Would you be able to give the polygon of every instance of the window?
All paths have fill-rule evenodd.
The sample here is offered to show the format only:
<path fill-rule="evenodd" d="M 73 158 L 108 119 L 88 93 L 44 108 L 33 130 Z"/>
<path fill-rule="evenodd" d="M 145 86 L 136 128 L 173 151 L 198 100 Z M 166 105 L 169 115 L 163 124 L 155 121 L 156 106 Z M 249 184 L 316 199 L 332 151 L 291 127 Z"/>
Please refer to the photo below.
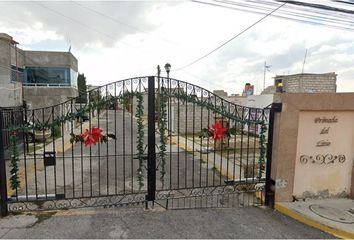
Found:
<path fill-rule="evenodd" d="M 26 85 L 51 85 L 55 86 L 62 85 L 69 85 L 71 84 L 70 73 L 70 69 L 68 68 L 52 67 L 28 67 L 24 70 L 26 71 L 26 75 L 24 83 Z"/>
<path fill-rule="evenodd" d="M 16 67 L 16 66 L 11 65 L 11 81 L 14 81 L 23 82 L 24 78 L 24 69 Z"/>

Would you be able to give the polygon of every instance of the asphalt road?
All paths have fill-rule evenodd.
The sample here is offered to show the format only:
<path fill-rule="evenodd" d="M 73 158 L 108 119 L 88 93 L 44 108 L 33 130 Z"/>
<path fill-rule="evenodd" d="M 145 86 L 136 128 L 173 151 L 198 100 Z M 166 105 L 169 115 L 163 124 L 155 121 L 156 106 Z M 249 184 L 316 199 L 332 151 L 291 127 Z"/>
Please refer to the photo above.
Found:
<path fill-rule="evenodd" d="M 31 238 L 123 238 L 166 238 L 173 239 L 192 238 L 196 239 L 217 238 L 231 239 L 238 238 L 289 238 L 314 239 L 335 238 L 330 235 L 305 225 L 269 209 L 262 209 L 254 207 L 235 209 L 204 209 L 161 211 L 145 211 L 140 208 L 100 209 L 74 210 L 62 211 L 57 215 L 45 213 L 38 215 L 11 215 L 0 220 L 0 238 L 16 238 L 20 239 Z"/>
<path fill-rule="evenodd" d="M 139 191 L 137 168 L 138 169 L 139 162 L 136 158 L 137 132 L 136 120 L 128 112 L 110 110 L 106 112 L 103 112 L 99 118 L 91 123 L 91 126 L 100 127 L 106 133 L 112 133 L 116 135 L 116 140 L 110 139 L 108 143 L 98 144 L 89 148 L 80 143 L 75 144 L 63 153 L 56 154 L 56 166 L 43 167 L 43 163 L 42 154 L 37 154 L 36 159 L 33 157 L 27 157 L 26 162 L 27 174 L 23 174 L 27 181 L 22 181 L 21 188 L 18 192 L 20 196 L 37 196 L 35 195 L 45 196 L 57 194 L 65 194 L 65 198 L 74 198 L 120 194 L 128 194 Z M 214 171 L 213 165 L 201 164 L 200 158 L 181 149 L 168 142 L 167 149 L 164 184 L 160 180 L 160 171 L 162 167 L 162 163 L 157 158 L 157 189 L 178 189 L 221 185 L 223 182 L 218 172 Z M 146 162 L 144 162 L 144 182 L 145 186 L 139 190 L 146 191 L 146 179 L 147 179 Z M 144 144 L 147 145 L 147 130 L 145 127 L 144 132 Z M 22 159 L 20 165 L 22 170 L 24 167 L 24 160 Z M 159 134 L 156 137 L 156 144 L 159 145 Z M 64 142 L 69 140 L 64 138 Z"/>

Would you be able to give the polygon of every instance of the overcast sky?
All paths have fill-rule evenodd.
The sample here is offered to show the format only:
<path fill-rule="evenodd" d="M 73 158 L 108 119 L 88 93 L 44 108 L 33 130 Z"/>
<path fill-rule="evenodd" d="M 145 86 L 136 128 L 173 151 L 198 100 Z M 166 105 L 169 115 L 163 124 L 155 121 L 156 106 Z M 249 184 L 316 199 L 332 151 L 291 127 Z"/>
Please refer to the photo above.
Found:
<path fill-rule="evenodd" d="M 178 71 L 172 71 L 184 66 L 207 53 L 262 17 L 263 16 L 187 1 L 171 1 L 71 2 L 9 2 L 0 1 L 0 31 L 9 34 L 19 43 L 21 48 L 29 50 L 68 51 L 69 47 L 79 62 L 79 72 L 85 74 L 89 84 L 101 85 L 126 78 L 156 74 L 156 67 L 159 63 L 162 67 L 168 61 L 172 66 L 170 77 L 194 83 L 210 90 L 223 89 L 230 93 L 241 93 L 244 84 L 248 82 L 256 86 L 256 94 L 263 89 L 263 68 L 265 60 L 271 67 L 266 76 L 266 86 L 272 85 L 272 78 L 277 74 L 290 74 L 301 73 L 306 49 L 308 50 L 304 72 L 318 73 L 337 72 L 338 91 L 343 92 L 354 91 L 354 32 L 317 26 L 269 17 L 213 54 L 191 66 Z"/>

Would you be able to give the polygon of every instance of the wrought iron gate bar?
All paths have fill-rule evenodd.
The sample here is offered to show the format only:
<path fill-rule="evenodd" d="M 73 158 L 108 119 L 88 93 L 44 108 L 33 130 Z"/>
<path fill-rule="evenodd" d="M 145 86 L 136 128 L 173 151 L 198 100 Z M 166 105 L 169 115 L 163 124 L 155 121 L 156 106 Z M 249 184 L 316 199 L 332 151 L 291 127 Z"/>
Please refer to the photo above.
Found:
<path fill-rule="evenodd" d="M 1 215 L 4 216 L 8 214 L 7 201 L 7 182 L 6 175 L 7 177 L 6 170 L 6 166 L 4 153 L 3 128 L 4 127 L 3 118 L 4 116 L 2 111 L 0 111 L 0 207 Z"/>
<path fill-rule="evenodd" d="M 146 196 L 146 200 L 149 201 L 154 201 L 155 199 L 156 185 L 156 162 L 155 137 L 156 139 L 155 132 L 155 81 L 154 77 L 149 77 L 148 82 L 149 86 L 148 91 L 148 195 Z"/>

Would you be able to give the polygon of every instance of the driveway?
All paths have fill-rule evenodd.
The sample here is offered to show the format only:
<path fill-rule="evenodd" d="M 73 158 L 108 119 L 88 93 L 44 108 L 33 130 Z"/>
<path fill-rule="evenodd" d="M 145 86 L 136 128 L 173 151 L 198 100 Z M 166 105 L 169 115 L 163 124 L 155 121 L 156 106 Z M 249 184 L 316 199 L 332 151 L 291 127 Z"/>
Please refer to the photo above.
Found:
<path fill-rule="evenodd" d="M 41 213 L 41 215 L 11 215 L 0 220 L 0 238 L 119 238 L 192 238 L 196 239 L 215 238 L 319 238 L 335 238 L 330 235 L 305 225 L 285 216 L 274 210 L 249 207 L 236 209 L 209 209 L 175 210 L 165 211 L 158 209 L 145 211 L 141 208 L 98 209 L 67 210 L 56 213 Z"/>
<path fill-rule="evenodd" d="M 126 112 L 109 110 L 102 113 L 100 117 L 91 122 L 91 126 L 99 126 L 104 132 L 115 133 L 117 140 L 110 139 L 108 143 L 98 144 L 89 148 L 80 143 L 75 144 L 64 152 L 56 154 L 56 166 L 43 167 L 43 154 L 39 153 L 35 156 L 27 156 L 25 161 L 22 157 L 19 164 L 21 172 L 21 187 L 18 191 L 19 199 L 25 199 L 26 195 L 34 198 L 38 196 L 49 198 L 58 194 L 65 195 L 65 198 L 77 198 L 95 196 L 101 196 L 121 194 L 130 194 L 139 190 L 137 171 L 139 162 L 136 158 L 137 132 L 136 120 L 132 115 Z M 167 146 L 164 188 L 160 180 L 160 163 L 157 159 L 157 189 L 160 190 L 215 186 L 222 185 L 222 180 L 211 164 L 202 164 L 199 156 L 195 156 L 187 151 L 179 148 L 168 142 Z M 141 190 L 146 191 L 146 185 L 147 174 L 144 167 L 144 186 Z M 147 129 L 145 128 L 144 143 L 147 144 Z M 45 151 L 54 151 L 50 145 Z M 155 143 L 159 144 L 159 138 L 157 134 Z M 70 139 L 66 138 L 59 141 L 66 142 Z"/>

